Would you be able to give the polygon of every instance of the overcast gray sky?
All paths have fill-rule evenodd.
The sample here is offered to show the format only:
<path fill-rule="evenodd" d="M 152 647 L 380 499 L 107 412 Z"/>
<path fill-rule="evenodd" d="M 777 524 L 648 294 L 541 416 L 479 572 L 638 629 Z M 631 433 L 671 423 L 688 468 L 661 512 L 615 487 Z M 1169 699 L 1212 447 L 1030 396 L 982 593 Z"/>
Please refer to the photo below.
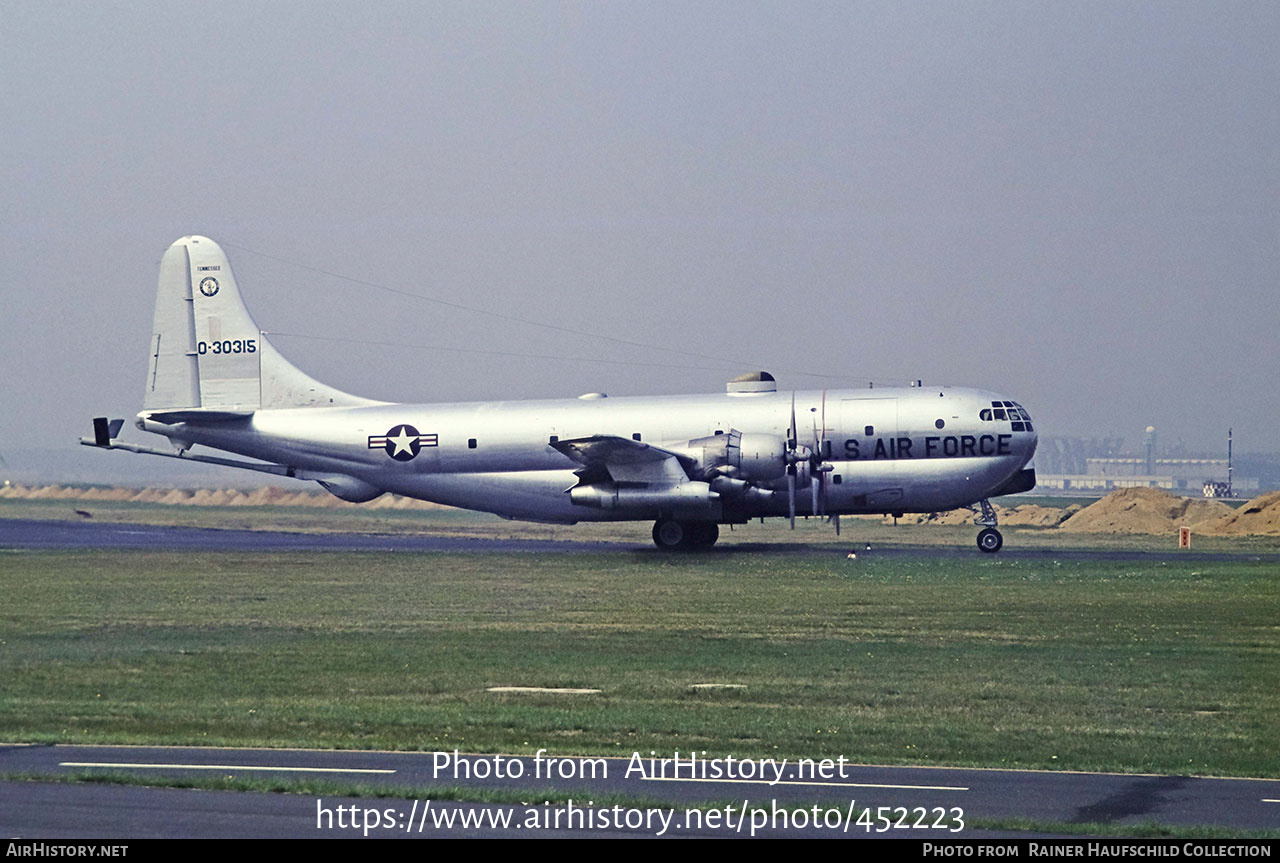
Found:
<path fill-rule="evenodd" d="M 786 388 L 912 379 L 993 388 L 1027 405 L 1043 434 L 1140 436 L 1148 423 L 1195 448 L 1219 448 L 1229 424 L 1242 451 L 1280 451 L 1280 3 L 388 3 L 359 3 L 0 2 L 0 301 L 0 452 L 71 443 L 96 413 L 131 417 L 140 409 L 158 261 L 169 242 L 202 232 L 225 245 L 249 306 L 263 329 L 353 342 L 278 336 L 274 342 L 304 371 L 348 391 L 390 400 L 424 401 L 721 391 L 729 369 L 769 368 Z M 648 350 L 452 309 L 315 271 L 650 346 Z M 583 358 L 568 360 L 440 351 L 444 348 Z"/>

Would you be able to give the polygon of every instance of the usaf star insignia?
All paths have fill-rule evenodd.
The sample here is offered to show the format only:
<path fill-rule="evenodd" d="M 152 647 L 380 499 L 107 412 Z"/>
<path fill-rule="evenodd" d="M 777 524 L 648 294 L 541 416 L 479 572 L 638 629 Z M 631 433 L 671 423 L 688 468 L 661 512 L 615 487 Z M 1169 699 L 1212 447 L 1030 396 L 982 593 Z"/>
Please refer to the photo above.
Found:
<path fill-rule="evenodd" d="M 416 457 L 422 447 L 434 447 L 438 445 L 438 436 L 434 434 L 421 434 L 412 425 L 402 424 L 392 428 L 384 435 L 368 437 L 368 449 L 385 449 L 388 456 L 398 461 L 408 461 Z"/>

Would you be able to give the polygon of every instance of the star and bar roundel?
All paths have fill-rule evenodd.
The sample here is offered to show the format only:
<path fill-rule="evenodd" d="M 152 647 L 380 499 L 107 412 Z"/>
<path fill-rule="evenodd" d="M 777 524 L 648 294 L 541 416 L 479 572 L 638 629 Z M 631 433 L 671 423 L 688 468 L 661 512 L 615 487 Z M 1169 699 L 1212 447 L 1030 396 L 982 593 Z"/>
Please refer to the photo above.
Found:
<path fill-rule="evenodd" d="M 412 425 L 403 424 L 392 427 L 385 435 L 368 436 L 368 449 L 385 449 L 388 456 L 397 461 L 408 461 L 417 456 L 421 448 L 438 446 L 438 436 L 434 434 L 421 434 Z"/>

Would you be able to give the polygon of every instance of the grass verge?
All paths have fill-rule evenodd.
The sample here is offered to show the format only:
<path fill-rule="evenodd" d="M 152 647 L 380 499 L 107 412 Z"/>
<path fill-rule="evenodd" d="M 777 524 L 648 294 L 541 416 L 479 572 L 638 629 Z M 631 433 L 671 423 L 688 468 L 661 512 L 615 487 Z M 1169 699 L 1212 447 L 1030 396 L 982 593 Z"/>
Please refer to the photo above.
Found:
<path fill-rule="evenodd" d="M 852 762 L 1280 777 L 1275 719 L 1280 713 L 1280 595 L 1272 561 L 1213 561 L 1174 557 L 1135 561 L 967 556 L 862 555 L 855 563 L 829 551 L 774 549 L 748 553 L 669 557 L 652 553 L 540 554 L 5 552 L 0 560 L 0 737 L 13 741 L 345 748 L 610 755 L 698 750 L 711 757 L 846 758 Z M 599 695 L 489 692 L 495 686 L 601 689 Z"/>

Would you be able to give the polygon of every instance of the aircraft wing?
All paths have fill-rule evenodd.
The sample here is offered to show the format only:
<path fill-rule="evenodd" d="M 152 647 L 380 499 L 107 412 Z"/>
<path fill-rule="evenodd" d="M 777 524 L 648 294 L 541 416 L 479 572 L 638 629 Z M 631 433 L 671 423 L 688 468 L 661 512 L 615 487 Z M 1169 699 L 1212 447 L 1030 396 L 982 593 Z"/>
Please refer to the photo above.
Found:
<path fill-rule="evenodd" d="M 549 445 L 588 469 L 604 469 L 616 482 L 680 483 L 689 479 L 683 465 L 687 457 L 666 449 L 630 439 L 612 435 L 595 435 L 587 437 L 558 441 Z"/>

